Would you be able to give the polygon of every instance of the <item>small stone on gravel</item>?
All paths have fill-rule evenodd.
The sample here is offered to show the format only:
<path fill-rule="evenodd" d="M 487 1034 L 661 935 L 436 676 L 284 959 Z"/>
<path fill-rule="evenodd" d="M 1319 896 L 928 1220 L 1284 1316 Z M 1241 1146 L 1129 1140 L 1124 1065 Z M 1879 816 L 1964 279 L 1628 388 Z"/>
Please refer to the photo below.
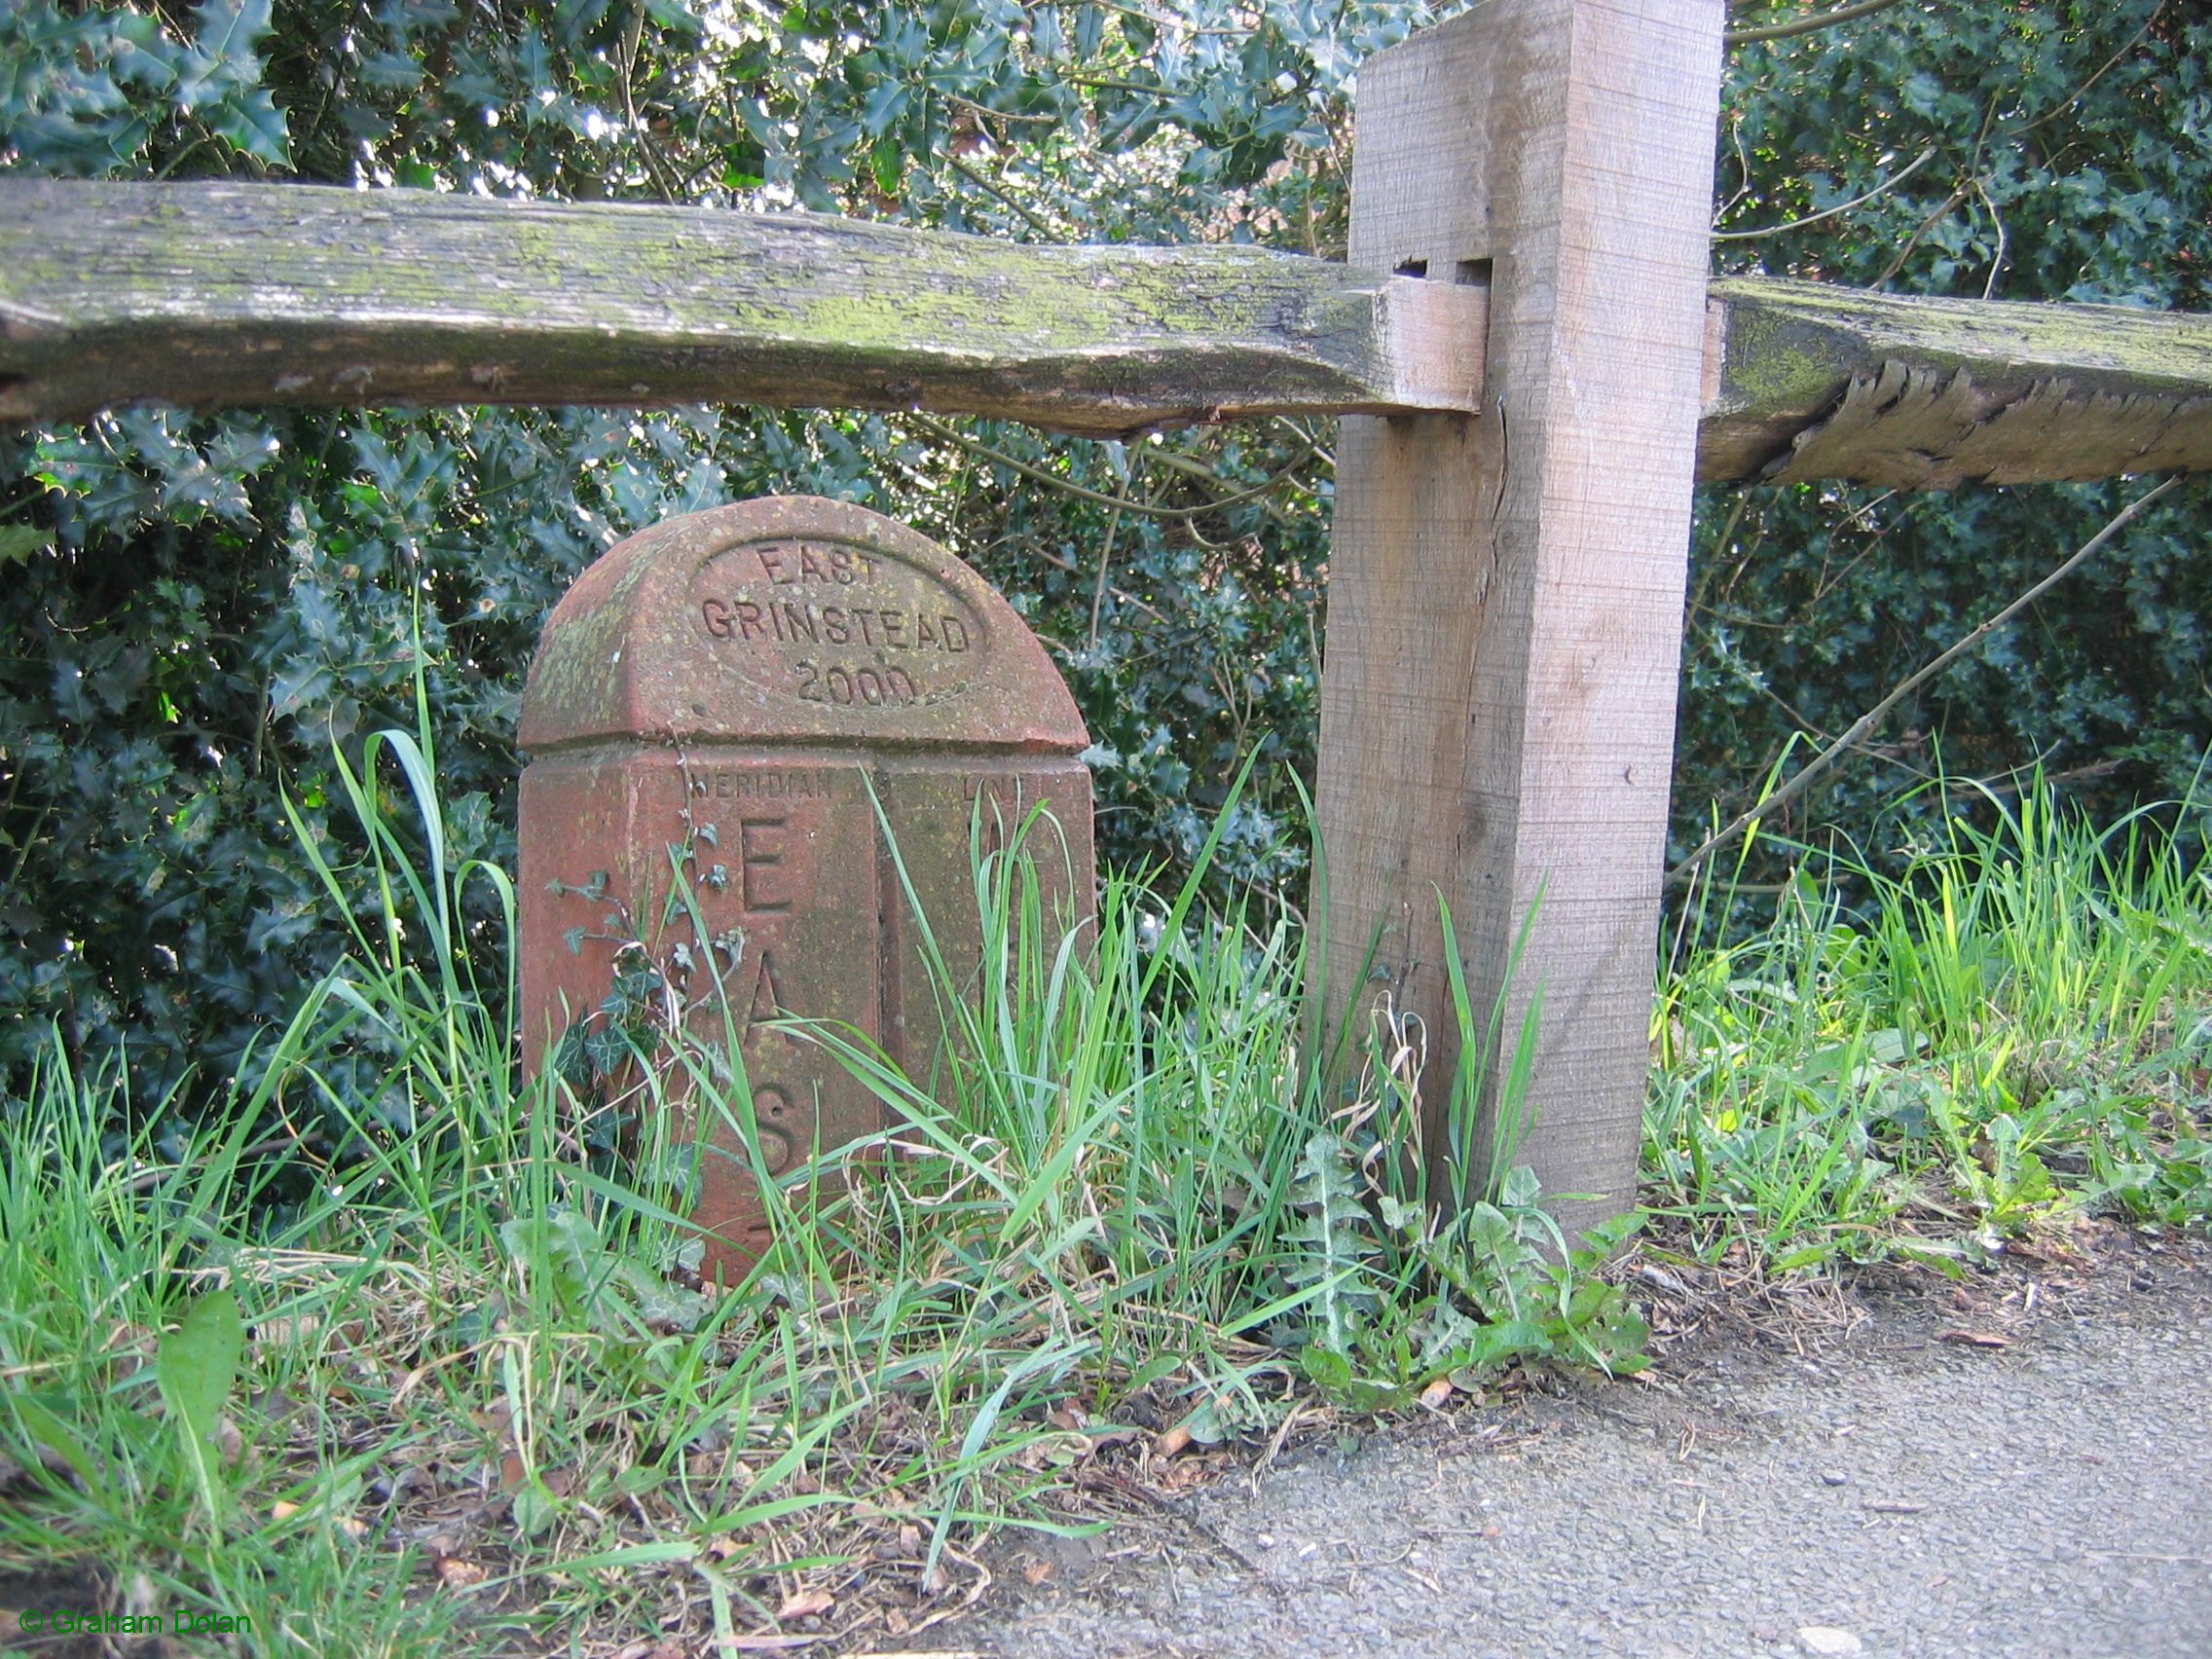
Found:
<path fill-rule="evenodd" d="M 1841 1628 L 1825 1626 L 1806 1626 L 1796 1631 L 1798 1641 L 1808 1654 L 1827 1656 L 1857 1655 L 1863 1652 L 1863 1643 L 1855 1633 Z"/>

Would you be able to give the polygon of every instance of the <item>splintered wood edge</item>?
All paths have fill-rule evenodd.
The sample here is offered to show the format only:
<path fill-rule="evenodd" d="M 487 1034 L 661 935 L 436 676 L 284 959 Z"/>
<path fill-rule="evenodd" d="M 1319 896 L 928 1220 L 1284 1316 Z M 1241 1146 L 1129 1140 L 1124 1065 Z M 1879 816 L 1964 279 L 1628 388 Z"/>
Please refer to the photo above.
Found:
<path fill-rule="evenodd" d="M 1711 284 L 1706 407 L 1701 425 L 1700 478 L 1799 482 L 1825 478 L 1915 489 L 1947 489 L 1972 479 L 1997 483 L 2088 479 L 2131 472 L 2212 467 L 2212 316 L 2120 308 L 1915 299 L 1765 279 L 1725 279 Z"/>

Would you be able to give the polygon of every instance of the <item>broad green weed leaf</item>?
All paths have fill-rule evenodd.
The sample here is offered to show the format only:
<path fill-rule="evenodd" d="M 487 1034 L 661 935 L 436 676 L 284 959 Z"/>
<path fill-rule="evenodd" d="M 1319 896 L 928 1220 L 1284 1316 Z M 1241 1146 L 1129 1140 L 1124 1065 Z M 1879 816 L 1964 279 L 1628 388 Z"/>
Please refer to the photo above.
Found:
<path fill-rule="evenodd" d="M 176 1330 L 162 1336 L 156 1358 L 157 1382 L 164 1399 L 179 1417 L 192 1439 L 204 1444 L 213 1433 L 222 1408 L 240 1369 L 244 1347 L 244 1328 L 234 1292 L 224 1289 L 197 1299 Z"/>
<path fill-rule="evenodd" d="M 211 1518 L 220 1512 L 220 1491 L 210 1451 L 220 1413 L 240 1370 L 244 1348 L 244 1328 L 235 1295 L 228 1287 L 198 1299 L 174 1332 L 164 1333 L 157 1349 L 155 1366 L 158 1388 L 176 1419 L 188 1461 Z"/>

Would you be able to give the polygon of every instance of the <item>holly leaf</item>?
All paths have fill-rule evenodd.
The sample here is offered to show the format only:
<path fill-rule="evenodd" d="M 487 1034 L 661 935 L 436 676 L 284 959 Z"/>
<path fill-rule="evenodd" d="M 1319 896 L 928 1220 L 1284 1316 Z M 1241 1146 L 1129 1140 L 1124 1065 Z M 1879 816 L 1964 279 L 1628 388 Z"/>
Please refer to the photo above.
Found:
<path fill-rule="evenodd" d="M 0 526 L 0 568 L 15 564 L 26 564 L 34 557 L 51 550 L 53 543 L 53 533 L 30 525 Z"/>

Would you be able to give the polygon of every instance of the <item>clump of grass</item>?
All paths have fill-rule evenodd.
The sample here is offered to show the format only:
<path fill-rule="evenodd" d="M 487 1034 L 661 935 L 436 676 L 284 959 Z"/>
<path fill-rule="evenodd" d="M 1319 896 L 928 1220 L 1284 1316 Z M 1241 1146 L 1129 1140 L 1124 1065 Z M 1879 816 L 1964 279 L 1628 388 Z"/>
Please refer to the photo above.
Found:
<path fill-rule="evenodd" d="M 1985 795 L 1986 827 L 1962 813 L 1896 877 L 1849 856 L 1809 860 L 1780 895 L 1771 925 L 1738 944 L 1697 943 L 1698 916 L 1687 918 L 1658 1003 L 1653 1033 L 1660 1059 L 1646 1116 L 1645 1163 L 1660 1208 L 1683 1221 L 1708 1255 L 1738 1245 L 1776 1270 L 1891 1253 L 1944 1261 L 1990 1248 L 2047 1218 L 2099 1209 L 2157 1226 L 2201 1223 L 2212 1210 L 2212 881 L 2187 860 L 2185 838 L 2147 809 L 2100 832 L 2036 781 L 2014 800 Z"/>
<path fill-rule="evenodd" d="M 365 836 L 360 859 L 342 869 L 303 836 L 342 917 L 363 888 L 379 897 L 339 968 L 317 983 L 179 1155 L 138 1139 L 103 1156 L 98 1129 L 120 1112 L 121 1078 L 72 1071 L 59 1043 L 33 1094 L 0 1119 L 0 1564 L 93 1565 L 116 1610 L 205 1611 L 250 1622 L 255 1646 L 374 1653 L 540 1650 L 549 1628 L 590 1652 L 681 1629 L 716 1635 L 916 1633 L 982 1587 L 979 1529 L 1094 1526 L 1082 1485 L 1178 1484 L 1205 1461 L 1174 1453 L 1279 1430 L 1299 1400 L 1385 1405 L 1451 1376 L 1467 1384 L 1519 1357 L 1633 1364 L 1640 1334 L 1610 1289 L 1563 1265 L 1525 1177 L 1452 1222 L 1429 1217 L 1377 1155 L 1408 1078 L 1326 1111 L 1303 1045 L 1307 937 L 1294 915 L 1255 900 L 1212 915 L 1197 903 L 1202 871 L 1170 895 L 1111 877 L 1089 935 L 1061 940 L 1015 848 L 976 861 L 986 970 L 975 986 L 939 961 L 940 1004 L 956 1029 L 939 1079 L 907 1080 L 852 1032 L 799 1024 L 878 1091 L 894 1124 L 872 1145 L 830 1150 L 764 1187 L 772 1244 L 743 1284 L 716 1295 L 685 1273 L 691 1179 L 703 1157 L 735 1156 L 766 1174 L 734 1051 L 698 1042 L 685 1018 L 624 1029 L 637 1062 L 633 1144 L 607 1156 L 603 1105 L 547 1075 L 526 1083 L 480 969 L 511 983 L 512 962 L 474 962 L 460 900 L 479 883 L 512 922 L 513 889 L 498 869 L 448 864 L 427 731 L 380 733 L 345 780 Z M 386 811 L 394 773 L 414 810 L 405 833 Z"/>

